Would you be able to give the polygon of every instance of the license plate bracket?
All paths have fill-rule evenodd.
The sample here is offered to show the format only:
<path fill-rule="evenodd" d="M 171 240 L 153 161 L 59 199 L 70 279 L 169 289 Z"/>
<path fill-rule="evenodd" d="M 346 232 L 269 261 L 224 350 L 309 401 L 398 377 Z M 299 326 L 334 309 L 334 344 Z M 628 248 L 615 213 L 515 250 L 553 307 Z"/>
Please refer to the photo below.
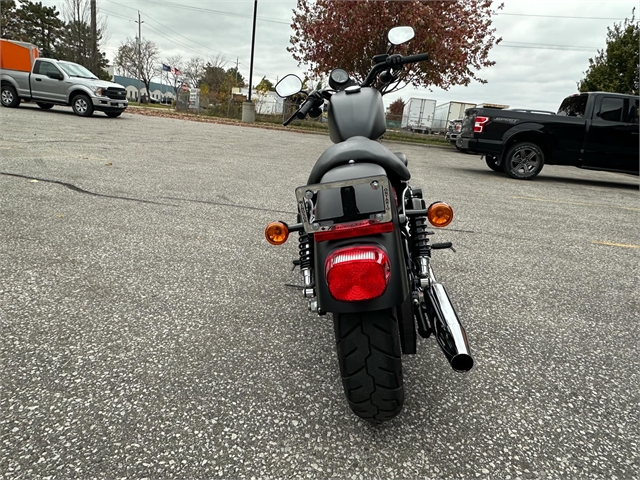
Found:
<path fill-rule="evenodd" d="M 329 231 L 335 229 L 337 225 L 351 225 L 355 227 L 359 226 L 390 222 L 392 218 L 391 204 L 392 190 L 388 179 L 385 175 L 376 176 L 319 184 L 308 185 L 299 187 L 295 190 L 299 213 L 306 233 L 310 234 Z"/>

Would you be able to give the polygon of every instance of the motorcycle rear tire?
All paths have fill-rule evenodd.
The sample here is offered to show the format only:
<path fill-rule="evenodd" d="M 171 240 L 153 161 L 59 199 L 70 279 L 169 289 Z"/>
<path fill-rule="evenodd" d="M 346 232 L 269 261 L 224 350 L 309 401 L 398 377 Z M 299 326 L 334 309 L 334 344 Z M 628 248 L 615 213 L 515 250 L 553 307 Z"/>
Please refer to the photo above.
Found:
<path fill-rule="evenodd" d="M 404 400 L 404 393 L 400 344 L 397 321 L 389 309 L 369 312 L 346 314 L 333 314 L 339 364 L 344 390 L 350 407 L 357 416 L 372 423 L 380 423 L 392 419 L 400 413 Z"/>

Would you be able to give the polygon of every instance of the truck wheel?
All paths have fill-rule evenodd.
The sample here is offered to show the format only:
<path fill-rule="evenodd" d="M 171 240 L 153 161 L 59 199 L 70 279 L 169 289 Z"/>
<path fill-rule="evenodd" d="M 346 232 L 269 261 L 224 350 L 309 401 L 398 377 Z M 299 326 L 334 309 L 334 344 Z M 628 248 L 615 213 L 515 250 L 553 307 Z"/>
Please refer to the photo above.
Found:
<path fill-rule="evenodd" d="M 44 110 L 51 109 L 53 106 L 53 104 L 49 103 L 37 102 L 35 103 L 42 109 L 46 109 Z"/>
<path fill-rule="evenodd" d="M 529 142 L 521 142 L 512 146 L 508 151 L 503 162 L 503 171 L 511 177 L 515 179 L 531 179 L 538 175 L 543 167 L 544 163 L 544 155 L 541 148 L 536 144 Z"/>
<path fill-rule="evenodd" d="M 380 423 L 393 418 L 400 413 L 404 400 L 401 354 L 397 322 L 390 310 L 347 314 L 333 314 L 339 364 L 345 394 L 351 409 L 359 417 L 372 423 Z"/>
<path fill-rule="evenodd" d="M 14 87 L 10 85 L 2 85 L 0 92 L 0 102 L 2 106 L 7 107 L 14 108 L 19 106 L 20 100 Z"/>
<path fill-rule="evenodd" d="M 78 94 L 72 98 L 72 108 L 74 112 L 78 115 L 83 116 L 91 116 L 94 110 L 93 105 L 90 98 L 85 94 Z"/>
<path fill-rule="evenodd" d="M 502 172 L 503 170 L 502 166 L 497 163 L 497 158 L 492 155 L 485 155 L 485 161 L 488 167 L 492 170 L 498 172 Z"/>

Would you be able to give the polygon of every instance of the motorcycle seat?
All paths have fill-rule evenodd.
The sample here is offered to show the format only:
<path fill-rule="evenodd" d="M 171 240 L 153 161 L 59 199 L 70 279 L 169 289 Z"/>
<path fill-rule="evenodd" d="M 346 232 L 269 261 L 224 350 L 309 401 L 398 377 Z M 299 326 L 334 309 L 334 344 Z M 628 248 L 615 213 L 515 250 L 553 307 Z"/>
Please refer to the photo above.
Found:
<path fill-rule="evenodd" d="M 408 160 L 405 154 L 401 152 L 392 152 L 405 164 L 403 165 L 408 166 Z"/>
<path fill-rule="evenodd" d="M 347 163 L 351 160 L 358 161 L 365 161 L 379 165 L 391 176 L 403 181 L 408 181 L 411 175 L 406 165 L 406 156 L 395 154 L 379 143 L 368 138 L 360 136 L 356 136 L 331 146 L 319 157 L 311 172 L 308 180 L 308 184 L 314 184 L 319 183 L 324 174 L 336 167 Z"/>

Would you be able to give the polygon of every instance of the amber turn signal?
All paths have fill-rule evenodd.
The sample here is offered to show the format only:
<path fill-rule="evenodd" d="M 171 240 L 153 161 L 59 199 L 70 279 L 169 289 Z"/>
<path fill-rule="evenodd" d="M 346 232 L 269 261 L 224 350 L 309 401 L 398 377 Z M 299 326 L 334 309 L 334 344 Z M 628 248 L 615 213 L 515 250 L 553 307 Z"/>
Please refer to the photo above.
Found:
<path fill-rule="evenodd" d="M 434 226 L 439 228 L 444 227 L 450 224 L 453 219 L 453 209 L 447 204 L 443 202 L 437 202 L 429 206 L 427 213 L 427 216 L 430 223 Z"/>
<path fill-rule="evenodd" d="M 280 245 L 285 243 L 289 235 L 289 231 L 287 225 L 281 222 L 272 222 L 265 228 L 265 235 L 266 239 L 270 244 L 275 245 Z"/>

